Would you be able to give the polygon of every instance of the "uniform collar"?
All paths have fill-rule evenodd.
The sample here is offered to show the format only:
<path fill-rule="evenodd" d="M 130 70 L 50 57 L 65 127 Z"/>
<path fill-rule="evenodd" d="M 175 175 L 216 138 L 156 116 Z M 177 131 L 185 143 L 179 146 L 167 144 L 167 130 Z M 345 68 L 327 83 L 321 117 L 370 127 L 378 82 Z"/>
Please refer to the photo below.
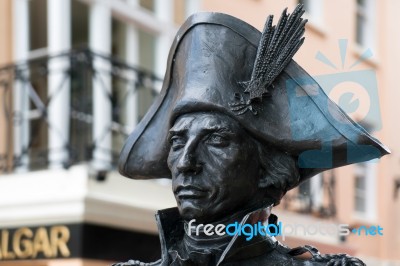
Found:
<path fill-rule="evenodd" d="M 234 235 L 220 257 L 217 266 L 224 262 L 247 259 L 271 252 L 277 247 L 278 243 L 273 237 L 267 236 L 256 236 L 247 242 L 244 236 Z M 157 211 L 156 218 L 159 231 L 162 253 L 162 261 L 165 262 L 170 262 L 169 253 L 170 249 L 177 246 L 183 239 L 185 233 L 184 228 L 184 222 L 181 218 L 178 210 L 176 207 Z M 245 215 L 241 222 L 243 224 L 254 219 L 255 216 L 258 215 L 260 210 L 256 210 Z M 164 265 L 170 265 L 166 263 Z"/>

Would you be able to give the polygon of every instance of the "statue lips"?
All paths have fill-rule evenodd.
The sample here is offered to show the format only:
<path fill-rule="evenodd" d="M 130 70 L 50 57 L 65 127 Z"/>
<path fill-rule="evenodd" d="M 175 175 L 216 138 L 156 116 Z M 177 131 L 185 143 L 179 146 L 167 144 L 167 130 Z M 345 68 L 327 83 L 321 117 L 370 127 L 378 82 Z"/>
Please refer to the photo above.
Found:
<path fill-rule="evenodd" d="M 190 185 L 179 185 L 175 191 L 175 196 L 181 200 L 194 199 L 198 199 L 203 198 L 207 196 L 207 190 L 200 188 L 196 186 Z"/>

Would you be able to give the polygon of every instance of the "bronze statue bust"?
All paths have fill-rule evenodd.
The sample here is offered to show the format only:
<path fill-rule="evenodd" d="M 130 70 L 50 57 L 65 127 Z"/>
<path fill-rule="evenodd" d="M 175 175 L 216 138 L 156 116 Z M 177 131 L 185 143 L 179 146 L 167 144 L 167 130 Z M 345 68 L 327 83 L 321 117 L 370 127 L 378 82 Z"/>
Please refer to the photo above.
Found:
<path fill-rule="evenodd" d="M 320 87 L 292 58 L 304 40 L 303 35 L 306 21 L 301 18 L 303 11 L 301 4 L 289 15 L 284 11 L 277 25 L 272 27 L 272 16 L 268 18 L 262 33 L 239 19 L 220 13 L 201 13 L 191 16 L 180 29 L 171 48 L 163 88 L 159 96 L 139 125 L 127 140 L 120 157 L 120 173 L 133 179 L 172 178 L 172 189 L 179 207 L 159 211 L 156 215 L 162 247 L 162 257 L 159 261 L 148 264 L 133 260 L 115 265 L 365 265 L 362 261 L 343 254 L 333 255 L 321 255 L 315 248 L 308 246 L 291 249 L 282 245 L 268 234 L 259 234 L 249 239 L 239 234 L 209 233 L 211 227 L 237 222 L 243 225 L 274 223 L 275 217 L 269 213 L 272 207 L 278 204 L 285 193 L 307 179 L 324 170 L 381 157 L 389 152 L 387 148 L 346 115 L 338 106 L 329 99 Z M 306 252 L 311 253 L 312 258 L 302 259 L 297 256 Z M 208 229 L 199 225 L 211 224 Z"/>

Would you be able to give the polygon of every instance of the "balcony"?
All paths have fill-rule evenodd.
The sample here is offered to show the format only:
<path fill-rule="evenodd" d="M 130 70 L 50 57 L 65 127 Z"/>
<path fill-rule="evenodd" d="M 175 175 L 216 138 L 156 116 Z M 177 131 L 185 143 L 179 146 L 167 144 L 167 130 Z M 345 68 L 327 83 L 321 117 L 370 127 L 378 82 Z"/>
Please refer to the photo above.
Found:
<path fill-rule="evenodd" d="M 136 182 L 123 178 L 114 171 L 124 141 L 146 112 L 161 86 L 161 80 L 150 72 L 127 64 L 114 58 L 85 49 L 78 49 L 55 55 L 40 57 L 0 68 L 0 221 L 2 232 L 10 233 L 23 230 L 36 233 L 38 227 L 50 230 L 54 225 L 63 227 L 69 238 L 66 253 L 34 253 L 21 257 L 9 246 L 9 252 L 0 259 L 0 264 L 3 259 L 71 259 L 76 258 L 115 261 L 127 261 L 131 256 L 146 261 L 152 261 L 160 257 L 158 236 L 154 216 L 156 210 L 172 206 L 174 202 L 169 187 L 156 182 Z M 109 245 L 102 244 L 89 254 L 93 243 L 105 243 L 117 238 L 113 246 L 114 254 L 110 254 Z M 132 249 L 138 242 L 153 249 Z M 153 195 L 151 199 L 145 199 L 147 194 Z M 92 234 L 85 233 L 93 230 L 97 231 Z"/>
<path fill-rule="evenodd" d="M 146 112 L 161 87 L 161 79 L 148 71 L 131 66 L 117 59 L 85 49 L 79 49 L 52 56 L 44 56 L 0 68 L 0 123 L 2 132 L 0 136 L 0 173 L 26 172 L 52 168 L 68 168 L 77 164 L 88 163 L 94 171 L 97 179 L 101 180 L 105 178 L 107 172 L 116 168 L 119 153 L 126 138 Z M 336 211 L 334 200 L 335 176 L 330 172 L 313 179 L 313 183 L 307 181 L 298 188 L 288 192 L 282 201 L 281 208 L 289 211 L 312 215 L 323 218 L 335 217 Z"/>
<path fill-rule="evenodd" d="M 78 49 L 51 56 L 44 56 L 0 68 L 0 173 L 23 172 L 51 168 L 68 168 L 73 165 L 89 161 L 101 178 L 101 173 L 115 168 L 119 153 L 126 138 L 143 116 L 161 86 L 161 80 L 150 72 L 127 64 L 110 56 L 99 54 L 87 49 Z"/>

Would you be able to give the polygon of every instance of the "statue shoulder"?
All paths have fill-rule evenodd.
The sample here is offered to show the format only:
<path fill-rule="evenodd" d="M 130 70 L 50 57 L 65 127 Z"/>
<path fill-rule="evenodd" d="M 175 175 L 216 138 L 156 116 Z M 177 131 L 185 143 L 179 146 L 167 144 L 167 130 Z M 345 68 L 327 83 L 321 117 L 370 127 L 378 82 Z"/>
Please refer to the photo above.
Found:
<path fill-rule="evenodd" d="M 287 254 L 294 257 L 301 255 L 305 253 L 310 253 L 312 257 L 310 259 L 301 261 L 300 263 L 294 265 L 327 265 L 350 266 L 366 266 L 366 264 L 359 259 L 346 254 L 322 254 L 314 247 L 307 245 L 305 246 L 299 247 L 289 250 Z"/>
<path fill-rule="evenodd" d="M 113 264 L 112 266 L 157 266 L 161 265 L 161 259 L 159 260 L 154 262 L 148 263 L 141 262 L 137 260 L 130 260 L 126 262 L 122 262 Z"/>

